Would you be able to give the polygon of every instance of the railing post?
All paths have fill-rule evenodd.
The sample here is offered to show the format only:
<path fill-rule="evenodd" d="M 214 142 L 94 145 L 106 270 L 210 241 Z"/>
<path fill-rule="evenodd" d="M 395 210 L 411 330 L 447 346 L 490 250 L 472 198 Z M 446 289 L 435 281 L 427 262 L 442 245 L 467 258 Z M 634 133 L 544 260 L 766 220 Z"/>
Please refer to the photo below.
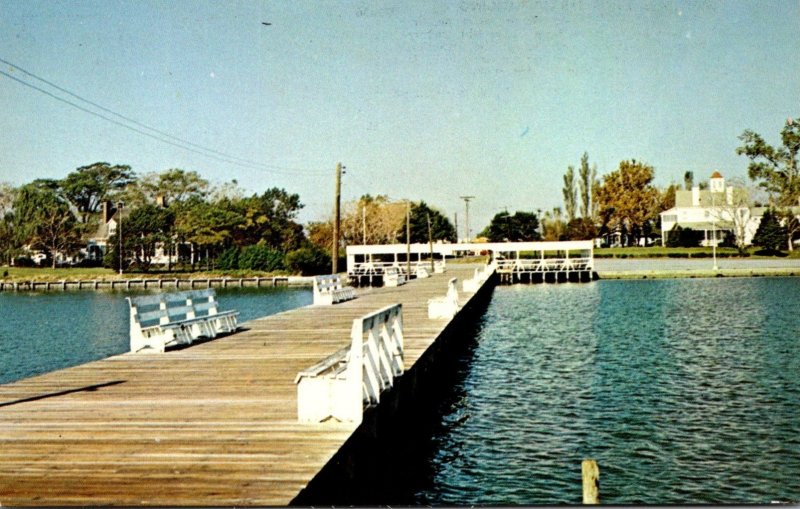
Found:
<path fill-rule="evenodd" d="M 347 385 L 345 402 L 343 402 L 343 413 L 342 420 L 347 420 L 356 423 L 361 423 L 363 419 L 363 321 L 361 318 L 353 319 L 351 334 L 351 345 L 349 357 L 347 363 L 347 372 L 346 381 Z"/>
<path fill-rule="evenodd" d="M 582 460 L 582 468 L 583 504 L 588 504 L 595 505 L 600 503 L 599 496 L 599 468 L 596 461 L 591 459 Z"/>

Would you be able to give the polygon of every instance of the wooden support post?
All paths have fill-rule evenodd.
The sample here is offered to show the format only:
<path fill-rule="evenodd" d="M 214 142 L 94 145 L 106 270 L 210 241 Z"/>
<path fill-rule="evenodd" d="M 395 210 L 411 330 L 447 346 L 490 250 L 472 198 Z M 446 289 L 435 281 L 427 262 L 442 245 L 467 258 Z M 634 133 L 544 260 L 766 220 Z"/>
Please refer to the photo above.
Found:
<path fill-rule="evenodd" d="M 591 459 L 582 460 L 583 497 L 583 504 L 599 504 L 599 468 L 597 462 Z"/>
<path fill-rule="evenodd" d="M 339 241 L 340 231 L 340 211 L 341 185 L 342 165 L 339 161 L 336 166 L 335 183 L 334 210 L 333 236 L 332 249 L 332 274 L 338 274 Z"/>

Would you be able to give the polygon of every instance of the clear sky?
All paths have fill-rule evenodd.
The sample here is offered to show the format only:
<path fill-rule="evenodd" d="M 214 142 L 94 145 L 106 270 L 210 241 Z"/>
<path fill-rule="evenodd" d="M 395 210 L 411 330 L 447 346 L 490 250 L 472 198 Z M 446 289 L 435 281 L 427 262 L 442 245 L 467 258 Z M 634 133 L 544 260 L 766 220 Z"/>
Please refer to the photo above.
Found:
<path fill-rule="evenodd" d="M 332 212 L 335 162 L 344 163 L 343 201 L 368 193 L 426 201 L 463 225 L 463 195 L 475 195 L 470 211 L 472 232 L 480 230 L 497 211 L 548 209 L 561 204 L 562 175 L 586 150 L 601 175 L 616 169 L 621 160 L 634 158 L 654 165 L 659 186 L 681 181 L 686 170 L 704 178 L 717 168 L 726 176 L 746 176 L 747 160 L 734 152 L 743 129 L 752 128 L 774 143 L 786 117 L 800 115 L 800 1 L 560 1 L 556 2 L 368 1 L 66 1 L 0 0 L 0 58 L 64 89 L 161 132 L 260 166 L 237 164 L 160 142 L 86 113 L 0 74 L 0 180 L 20 184 L 39 177 L 60 178 L 78 167 L 97 161 L 131 165 L 138 174 L 175 168 L 195 170 L 216 184 L 235 179 L 250 193 L 277 186 L 299 194 L 306 205 L 300 220 L 320 219 Z M 1 71 L 119 122 L 132 125 L 30 77 L 11 65 L 0 64 Z"/>

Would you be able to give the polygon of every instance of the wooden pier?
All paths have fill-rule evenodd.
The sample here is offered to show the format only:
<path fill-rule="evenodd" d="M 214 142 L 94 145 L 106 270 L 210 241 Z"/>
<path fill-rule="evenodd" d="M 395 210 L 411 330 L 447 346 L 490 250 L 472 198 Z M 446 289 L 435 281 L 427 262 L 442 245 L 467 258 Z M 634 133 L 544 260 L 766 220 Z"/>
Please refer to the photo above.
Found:
<path fill-rule="evenodd" d="M 290 505 L 340 450 L 358 427 L 354 423 L 329 421 L 317 424 L 298 423 L 295 375 L 349 343 L 352 320 L 385 306 L 402 303 L 405 344 L 405 370 L 412 370 L 451 325 L 450 319 L 428 319 L 427 299 L 444 296 L 451 278 L 470 279 L 475 266 L 450 265 L 446 272 L 397 287 L 361 290 L 358 298 L 332 306 L 310 306 L 247 322 L 246 330 L 227 337 L 158 355 L 126 354 L 0 386 L 0 506 L 55 505 Z M 480 287 L 477 293 L 460 293 L 461 305 L 471 305 L 471 299 L 488 289 Z"/>

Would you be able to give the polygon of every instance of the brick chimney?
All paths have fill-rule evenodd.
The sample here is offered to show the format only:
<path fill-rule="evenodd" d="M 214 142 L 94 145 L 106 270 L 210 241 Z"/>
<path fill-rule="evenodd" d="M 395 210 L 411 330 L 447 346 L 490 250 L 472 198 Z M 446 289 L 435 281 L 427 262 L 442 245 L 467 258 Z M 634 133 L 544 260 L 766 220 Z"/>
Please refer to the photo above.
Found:
<path fill-rule="evenodd" d="M 108 223 L 115 211 L 110 201 L 107 200 L 102 202 L 102 219 L 104 224 Z"/>

